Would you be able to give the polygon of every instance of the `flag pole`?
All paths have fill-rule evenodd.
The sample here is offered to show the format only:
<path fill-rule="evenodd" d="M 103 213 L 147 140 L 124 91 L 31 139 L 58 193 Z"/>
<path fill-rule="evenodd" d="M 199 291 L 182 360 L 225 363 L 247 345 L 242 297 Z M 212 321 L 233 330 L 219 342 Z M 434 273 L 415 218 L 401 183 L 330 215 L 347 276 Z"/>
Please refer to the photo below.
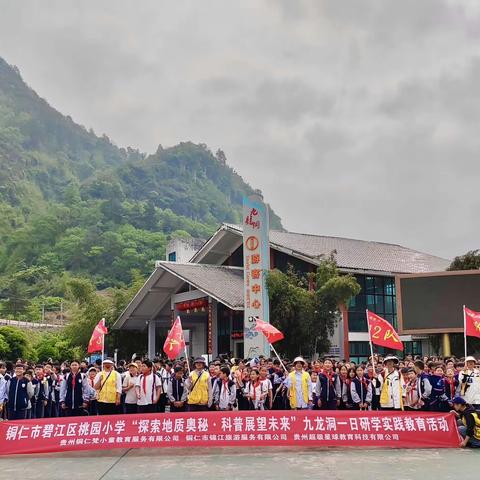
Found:
<path fill-rule="evenodd" d="M 185 349 L 184 347 L 185 356 L 187 364 L 187 367 L 189 375 L 190 375 L 191 372 L 189 363 L 189 359 L 187 347 L 186 342 L 185 343 Z"/>
<path fill-rule="evenodd" d="M 277 352 L 273 346 L 274 345 L 269 342 L 268 342 L 270 345 L 273 351 L 279 360 L 286 374 L 287 373 L 288 375 L 288 371 L 280 357 Z"/>
<path fill-rule="evenodd" d="M 466 316 L 465 305 L 463 305 L 463 310 L 464 328 L 464 347 L 465 359 L 467 356 L 467 344 L 466 325 Z"/>
<path fill-rule="evenodd" d="M 373 350 L 372 337 L 371 339 L 370 325 L 368 317 L 368 309 L 366 309 L 366 314 L 367 324 L 368 328 L 369 340 L 371 355 L 373 369 L 376 374 L 374 355 Z"/>

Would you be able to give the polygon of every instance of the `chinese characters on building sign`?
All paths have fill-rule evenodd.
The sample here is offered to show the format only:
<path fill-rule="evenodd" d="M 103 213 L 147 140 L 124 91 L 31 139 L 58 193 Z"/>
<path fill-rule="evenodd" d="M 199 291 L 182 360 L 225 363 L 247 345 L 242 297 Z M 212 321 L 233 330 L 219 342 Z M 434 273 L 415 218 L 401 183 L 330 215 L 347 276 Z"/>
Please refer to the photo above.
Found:
<path fill-rule="evenodd" d="M 247 358 L 269 353 L 269 347 L 262 334 L 254 330 L 256 317 L 269 323 L 269 306 L 268 293 L 266 287 L 266 275 L 270 269 L 268 209 L 259 196 L 244 198 L 243 209 L 243 243 L 244 265 L 244 296 L 245 308 L 244 313 L 245 317 L 244 324 L 244 351 Z"/>

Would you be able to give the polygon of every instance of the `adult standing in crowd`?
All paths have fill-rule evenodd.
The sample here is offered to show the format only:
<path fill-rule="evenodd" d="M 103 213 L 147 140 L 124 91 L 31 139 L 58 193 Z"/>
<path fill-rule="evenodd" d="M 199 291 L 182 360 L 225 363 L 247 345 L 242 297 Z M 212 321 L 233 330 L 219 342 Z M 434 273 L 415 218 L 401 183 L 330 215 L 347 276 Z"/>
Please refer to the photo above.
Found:
<path fill-rule="evenodd" d="M 312 401 L 312 384 L 310 376 L 305 370 L 306 362 L 302 357 L 296 357 L 293 362 L 294 370 L 286 377 L 285 384 L 288 390 L 288 396 L 290 403 L 290 409 L 301 410 L 311 408 L 313 404 Z"/>
<path fill-rule="evenodd" d="M 121 402 L 122 385 L 121 376 L 114 368 L 114 363 L 111 358 L 107 358 L 102 361 L 103 370 L 96 375 L 95 380 L 95 388 L 97 391 L 97 403 L 98 413 L 101 415 L 110 415 L 119 413 L 119 406 Z"/>
<path fill-rule="evenodd" d="M 467 356 L 465 359 L 465 368 L 459 372 L 458 378 L 458 382 L 460 386 L 460 390 L 461 396 L 465 399 L 466 403 L 471 405 L 475 409 L 480 409 L 480 370 L 476 366 L 476 359 L 472 356 Z"/>
<path fill-rule="evenodd" d="M 383 373 L 383 382 L 380 397 L 380 405 L 382 410 L 402 410 L 403 406 L 402 391 L 399 371 L 394 367 L 399 365 L 399 361 L 397 357 L 389 355 L 390 356 L 385 357 L 383 364 L 385 369 Z"/>
<path fill-rule="evenodd" d="M 207 363 L 203 357 L 197 357 L 194 362 L 194 369 L 186 380 L 185 384 L 188 394 L 188 398 L 187 402 L 189 411 L 206 411 L 211 403 L 211 391 L 209 379 L 209 375 L 205 368 Z"/>

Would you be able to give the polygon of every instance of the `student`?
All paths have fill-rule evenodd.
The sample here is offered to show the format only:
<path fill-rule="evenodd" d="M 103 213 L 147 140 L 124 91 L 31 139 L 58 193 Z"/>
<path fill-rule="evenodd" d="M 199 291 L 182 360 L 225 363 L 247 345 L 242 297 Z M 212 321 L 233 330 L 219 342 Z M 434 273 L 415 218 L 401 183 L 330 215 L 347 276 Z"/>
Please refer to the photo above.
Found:
<path fill-rule="evenodd" d="M 417 387 L 420 398 L 420 403 L 422 407 L 422 410 L 427 411 L 430 409 L 430 397 L 432 393 L 432 386 L 430 380 L 430 376 L 425 371 L 425 364 L 420 360 L 414 361 L 414 368 L 417 375 L 417 379 L 418 385 Z"/>
<path fill-rule="evenodd" d="M 30 398 L 32 397 L 34 392 L 32 383 L 25 377 L 25 368 L 23 364 L 15 364 L 15 375 L 9 380 L 7 388 L 8 388 L 8 420 L 22 420 L 27 418 L 27 410 Z"/>
<path fill-rule="evenodd" d="M 153 362 L 145 358 L 142 363 L 142 373 L 137 377 L 135 389 L 137 397 L 137 405 L 138 413 L 154 413 L 160 394 L 162 393 L 161 380 L 153 371 Z"/>
<path fill-rule="evenodd" d="M 472 406 L 467 403 L 463 397 L 458 396 L 453 399 L 453 405 L 454 409 L 453 411 L 463 424 L 458 427 L 459 432 L 463 439 L 459 446 L 463 448 L 468 446 L 473 447 L 480 447 L 480 419 L 479 414 Z"/>
<path fill-rule="evenodd" d="M 348 409 L 349 401 L 351 398 L 350 391 L 350 387 L 351 381 L 348 376 L 349 371 L 345 364 L 339 367 L 338 377 L 339 381 L 340 397 L 340 403 L 337 409 L 343 410 Z M 351 409 L 351 403 L 350 406 Z"/>
<path fill-rule="evenodd" d="M 319 400 L 318 406 L 322 410 L 336 410 L 340 403 L 341 395 L 338 375 L 333 370 L 333 362 L 329 359 L 325 359 L 323 365 L 323 372 L 319 373 L 319 377 L 316 388 L 316 393 Z"/>
<path fill-rule="evenodd" d="M 6 414 L 5 409 L 6 402 L 8 398 L 7 381 L 4 376 L 6 371 L 5 363 L 0 362 L 0 419 L 5 418 Z"/>
<path fill-rule="evenodd" d="M 48 403 L 49 393 L 49 387 L 47 379 L 45 377 L 44 367 L 38 364 L 35 368 L 35 377 L 32 382 L 34 389 L 34 395 L 32 398 L 32 418 L 44 418 L 45 414 L 45 409 Z"/>
<path fill-rule="evenodd" d="M 44 410 L 44 418 L 56 417 L 55 400 L 54 390 L 57 381 L 57 377 L 50 362 L 44 363 L 44 376 L 48 384 L 48 393 L 47 404 Z"/>
<path fill-rule="evenodd" d="M 114 368 L 114 363 L 111 358 L 107 358 L 102 362 L 103 370 L 96 375 L 94 382 L 94 386 L 97 392 L 97 407 L 99 415 L 112 415 L 118 413 L 121 398 L 122 388 L 121 376 Z"/>
<path fill-rule="evenodd" d="M 416 372 L 413 368 L 409 368 L 407 373 L 408 379 L 405 390 L 405 401 L 404 406 L 405 410 L 410 411 L 417 411 L 421 409 L 420 398 L 418 392 L 418 385 Z"/>
<path fill-rule="evenodd" d="M 220 373 L 213 386 L 212 397 L 213 395 L 213 404 L 215 409 L 223 411 L 233 410 L 236 402 L 236 389 L 235 382 L 230 379 L 230 369 L 225 366 L 220 368 Z M 263 367 L 266 371 L 266 367 Z"/>
<path fill-rule="evenodd" d="M 97 392 L 95 388 L 95 378 L 98 372 L 95 366 L 91 366 L 87 371 L 87 379 L 89 395 L 88 400 L 88 414 L 95 417 L 98 413 L 97 402 L 97 396 L 98 398 Z"/>
<path fill-rule="evenodd" d="M 472 356 L 465 357 L 465 367 L 459 372 L 458 379 L 460 387 L 460 393 L 467 403 L 477 410 L 480 409 L 480 370 L 476 366 L 476 359 Z"/>
<path fill-rule="evenodd" d="M 268 392 L 267 398 L 265 404 L 265 408 L 269 410 L 272 410 L 273 404 L 273 386 L 271 380 L 267 377 L 269 376 L 268 369 L 266 365 L 260 367 L 259 372 L 260 376 L 260 380 L 264 383 L 266 388 Z"/>
<path fill-rule="evenodd" d="M 127 371 L 123 380 L 122 387 L 122 391 L 125 395 L 125 401 L 124 406 L 126 414 L 133 414 L 137 413 L 137 395 L 135 387 L 136 385 L 138 374 L 138 367 L 136 363 L 130 363 Z"/>
<path fill-rule="evenodd" d="M 264 410 L 264 405 L 268 392 L 265 384 L 261 382 L 258 369 L 252 368 L 250 375 L 250 380 L 246 383 L 245 388 L 245 394 L 250 406 L 250 410 Z"/>
<path fill-rule="evenodd" d="M 454 367 L 446 368 L 445 382 L 445 394 L 447 403 L 449 407 L 450 407 L 448 411 L 454 406 L 452 402 L 454 397 L 458 395 L 456 394 L 459 385 L 458 378 L 455 377 L 455 371 Z"/>
<path fill-rule="evenodd" d="M 402 392 L 400 382 L 400 376 L 398 371 L 395 367 L 399 362 L 397 357 L 389 355 L 385 357 L 383 364 L 385 369 L 383 373 L 383 380 L 380 398 L 380 406 L 382 410 L 403 410 Z"/>
<path fill-rule="evenodd" d="M 379 411 L 380 407 L 380 399 L 381 391 L 383 383 L 383 379 L 375 370 L 374 365 L 370 364 L 367 367 L 367 371 L 365 375 L 371 382 L 372 386 L 372 397 L 371 410 Z"/>
<path fill-rule="evenodd" d="M 293 410 L 302 410 L 311 408 L 313 404 L 312 401 L 313 397 L 312 392 L 312 384 L 310 376 L 305 370 L 306 364 L 305 360 L 301 357 L 296 357 L 293 362 L 294 371 L 290 372 L 285 381 L 285 385 L 287 388 L 287 394 L 290 404 L 290 408 Z"/>
<path fill-rule="evenodd" d="M 372 400 L 372 384 L 368 379 L 364 377 L 364 370 L 362 366 L 357 366 L 355 371 L 356 375 L 352 381 L 350 387 L 352 401 L 354 405 L 354 409 L 359 410 L 367 410 L 371 404 Z"/>
<path fill-rule="evenodd" d="M 89 389 L 86 377 L 80 370 L 80 363 L 74 359 L 70 364 L 70 372 L 66 374 L 60 386 L 60 391 L 59 400 L 60 406 L 65 416 L 82 416 L 89 412 L 86 411 L 89 398 Z"/>
<path fill-rule="evenodd" d="M 185 412 L 186 408 L 187 393 L 187 389 L 185 388 L 184 375 L 184 369 L 181 365 L 177 365 L 174 369 L 174 374 L 171 379 L 168 383 L 167 392 L 167 397 L 170 403 L 170 412 Z"/>
<path fill-rule="evenodd" d="M 245 361 L 239 359 L 238 366 L 233 375 L 233 378 L 235 382 L 237 395 L 237 404 L 239 410 L 249 410 L 249 402 L 245 395 L 244 391 L 248 378 L 246 366 Z"/>
<path fill-rule="evenodd" d="M 442 411 L 447 412 L 451 409 L 448 403 L 448 398 L 445 392 L 445 373 L 442 365 L 438 365 L 433 367 L 432 374 L 429 380 L 431 384 L 432 388 L 430 399 L 430 403 L 429 407 L 430 411 Z"/>
<path fill-rule="evenodd" d="M 161 393 L 159 397 L 156 409 L 158 413 L 164 413 L 168 402 L 167 393 L 168 388 L 168 384 L 172 375 L 171 368 L 171 364 L 164 362 L 162 359 L 156 358 L 154 360 L 156 374 L 159 378 L 161 382 Z M 139 370 L 141 372 L 141 366 Z"/>
<path fill-rule="evenodd" d="M 208 372 L 205 369 L 206 363 L 204 357 L 197 357 L 194 362 L 194 369 L 185 382 L 185 386 L 188 392 L 187 401 L 189 411 L 206 411 L 211 403 L 211 391 Z"/>
<path fill-rule="evenodd" d="M 26 419 L 31 419 L 32 417 L 32 400 L 35 396 L 33 394 L 28 400 Z M 25 378 L 31 383 L 34 377 L 33 369 L 32 371 L 31 369 L 25 371 Z"/>
<path fill-rule="evenodd" d="M 284 368 L 283 369 L 280 362 L 277 358 L 273 363 L 272 387 L 273 401 L 273 410 L 278 410 L 289 409 L 288 398 L 285 394 L 286 392 L 286 388 L 284 385 L 286 374 Z"/>

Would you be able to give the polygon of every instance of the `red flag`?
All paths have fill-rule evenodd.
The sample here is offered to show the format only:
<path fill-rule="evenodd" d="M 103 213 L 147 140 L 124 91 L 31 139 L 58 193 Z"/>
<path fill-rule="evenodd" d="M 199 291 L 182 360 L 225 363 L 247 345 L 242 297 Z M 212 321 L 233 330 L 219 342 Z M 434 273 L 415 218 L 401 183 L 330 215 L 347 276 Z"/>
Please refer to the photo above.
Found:
<path fill-rule="evenodd" d="M 106 327 L 105 322 L 105 318 L 102 318 L 98 324 L 95 327 L 92 333 L 91 339 L 90 339 L 88 347 L 88 353 L 98 352 L 103 350 L 104 339 L 104 335 L 108 333 L 108 329 Z"/>
<path fill-rule="evenodd" d="M 377 345 L 397 350 L 403 351 L 404 348 L 398 334 L 389 322 L 377 315 L 367 310 L 367 317 L 371 342 Z"/>
<path fill-rule="evenodd" d="M 164 344 L 163 349 L 167 356 L 170 360 L 174 360 L 179 354 L 179 353 L 185 349 L 185 342 L 181 322 L 179 315 L 175 321 L 172 327 L 167 336 L 166 340 Z"/>
<path fill-rule="evenodd" d="M 480 312 L 473 311 L 466 307 L 464 307 L 465 319 L 465 335 L 468 336 L 480 337 Z"/>
<path fill-rule="evenodd" d="M 269 343 L 273 344 L 274 343 L 283 339 L 285 335 L 277 329 L 272 325 L 259 319 L 256 319 L 256 323 L 255 330 L 263 333 L 267 339 Z"/>

